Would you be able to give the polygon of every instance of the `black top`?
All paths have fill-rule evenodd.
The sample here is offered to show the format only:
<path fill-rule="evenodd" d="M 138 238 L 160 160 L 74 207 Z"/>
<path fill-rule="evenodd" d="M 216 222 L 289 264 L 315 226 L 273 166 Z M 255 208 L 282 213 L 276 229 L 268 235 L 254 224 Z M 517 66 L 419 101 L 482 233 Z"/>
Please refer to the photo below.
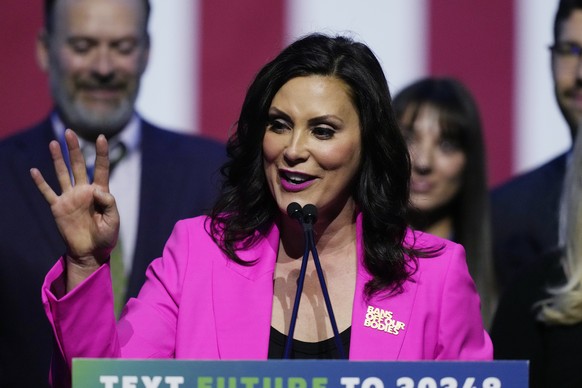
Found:
<path fill-rule="evenodd" d="M 514 282 L 501 297 L 491 332 L 491 338 L 493 342 L 495 359 L 517 359 L 530 360 L 530 388 L 557 387 L 564 388 L 573 387 L 582 388 L 582 323 L 571 325 L 549 325 L 536 319 L 539 308 L 533 308 L 536 302 L 548 297 L 547 287 L 561 285 L 566 280 L 560 264 L 561 253 L 556 251 L 544 257 L 538 264 L 533 266 Z"/>
<path fill-rule="evenodd" d="M 294 339 L 291 354 L 291 359 L 340 359 L 340 355 L 336 346 L 334 337 L 318 342 L 305 342 Z M 287 336 L 283 334 L 271 327 L 268 354 L 268 359 L 282 359 L 283 357 Z M 349 354 L 349 350 L 351 333 L 351 327 L 340 333 L 340 338 L 343 345 L 346 356 Z"/>

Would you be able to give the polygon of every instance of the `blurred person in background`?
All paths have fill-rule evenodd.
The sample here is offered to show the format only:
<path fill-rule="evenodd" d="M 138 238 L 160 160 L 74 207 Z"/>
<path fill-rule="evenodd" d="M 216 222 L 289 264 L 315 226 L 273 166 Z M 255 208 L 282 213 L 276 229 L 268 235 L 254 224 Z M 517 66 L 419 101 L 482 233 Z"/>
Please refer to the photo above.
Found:
<path fill-rule="evenodd" d="M 530 388 L 553 387 L 569 388 L 582 387 L 582 373 L 580 369 L 580 348 L 582 343 L 582 139 L 577 136 L 572 156 L 567 168 L 560 208 L 559 246 L 543 255 L 536 263 L 525 269 L 508 287 L 501 297 L 491 332 L 494 348 L 495 359 L 525 359 L 530 361 Z"/>
<path fill-rule="evenodd" d="M 558 225 L 559 203 L 566 169 L 571 149 L 537 168 L 521 175 L 494 189 L 491 196 L 492 216 L 493 251 L 497 281 L 502 292 L 517 275 L 521 273 L 543 254 L 556 248 L 558 243 Z M 582 116 L 582 68 L 580 59 L 582 51 L 582 0 L 561 0 L 555 16 L 553 30 L 554 42 L 549 48 L 555 97 L 560 110 L 570 129 L 571 137 L 575 139 Z"/>
<path fill-rule="evenodd" d="M 144 120 L 134 109 L 140 81 L 148 63 L 150 42 L 147 25 L 151 7 L 147 0 L 45 0 L 45 25 L 38 37 L 37 55 L 40 66 L 48 75 L 50 89 L 55 107 L 43 121 L 0 142 L 0 285 L 0 303 L 3 309 L 0 324 L 0 385 L 9 387 L 47 387 L 53 338 L 39 298 L 44 275 L 66 248 L 48 207 L 29 177 L 29 169 L 34 166 L 44 166 L 47 181 L 58 183 L 47 144 L 56 139 L 66 152 L 64 136 L 66 127 L 77 132 L 84 153 L 93 161 L 97 136 L 104 133 L 111 146 L 111 190 L 115 193 L 124 222 L 120 231 L 120 247 L 116 252 L 116 270 L 113 274 L 117 306 L 122 306 L 128 297 L 136 295 L 144 280 L 145 270 L 151 259 L 161 254 L 164 243 L 177 220 L 202 214 L 211 207 L 219 186 L 212 183 L 219 177 L 217 170 L 227 157 L 223 145 L 203 138 L 167 131 Z"/>
<path fill-rule="evenodd" d="M 480 116 L 474 99 L 468 89 L 454 78 L 425 78 L 408 85 L 394 97 L 394 108 L 409 149 L 412 163 L 411 190 L 411 206 L 408 219 L 414 229 L 436 235 L 459 243 L 465 247 L 469 271 L 474 279 L 481 298 L 481 307 L 484 322 L 488 328 L 491 321 L 497 297 L 491 252 L 491 233 L 485 155 Z"/>

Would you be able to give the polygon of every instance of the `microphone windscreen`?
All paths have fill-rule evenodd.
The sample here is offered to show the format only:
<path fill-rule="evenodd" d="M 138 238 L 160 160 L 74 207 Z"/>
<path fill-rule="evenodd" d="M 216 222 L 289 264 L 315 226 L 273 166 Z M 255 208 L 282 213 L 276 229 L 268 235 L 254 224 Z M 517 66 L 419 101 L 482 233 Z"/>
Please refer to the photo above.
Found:
<path fill-rule="evenodd" d="M 315 205 L 311 204 L 308 204 L 303 207 L 304 221 L 308 223 L 315 223 L 317 219 L 317 209 Z"/>
<path fill-rule="evenodd" d="M 288 205 L 287 210 L 287 212 L 290 217 L 293 218 L 300 220 L 302 218 L 303 214 L 302 207 L 296 202 L 292 202 Z"/>

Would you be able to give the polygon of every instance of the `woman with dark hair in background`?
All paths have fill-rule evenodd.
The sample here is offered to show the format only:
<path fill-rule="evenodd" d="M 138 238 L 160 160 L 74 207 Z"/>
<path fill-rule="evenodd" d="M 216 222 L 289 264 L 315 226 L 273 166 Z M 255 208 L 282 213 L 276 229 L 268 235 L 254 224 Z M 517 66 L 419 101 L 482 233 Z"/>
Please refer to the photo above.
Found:
<path fill-rule="evenodd" d="M 379 62 L 367 46 L 344 37 L 311 34 L 290 45 L 260 71 L 247 92 L 236 130 L 228 142 L 229 161 L 223 168 L 225 179 L 222 194 L 210 216 L 183 220 L 176 225 L 162 256 L 148 268 L 146 282 L 138 297 L 129 301 L 116 328 L 113 312 L 108 256 L 116 242 L 119 219 L 114 199 L 108 192 L 107 139 L 98 138 L 94 183 L 88 183 L 82 155 L 72 131 L 66 135 L 74 177 L 71 181 L 57 143 L 50 145 L 63 194 L 57 195 L 34 168 L 30 173 L 49 204 L 69 249 L 49 273 L 42 291 L 46 309 L 67 366 L 73 357 L 183 358 L 196 359 L 256 359 L 281 358 L 290 324 L 304 248 L 302 225 L 286 210 L 293 201 L 306 210 L 309 203 L 319 210 L 312 230 L 338 329 L 332 327 L 313 261 L 309 260 L 295 327 L 291 358 L 339 358 L 344 347 L 346 356 L 353 360 L 492 359 L 492 346 L 480 319 L 478 295 L 467 269 L 463 249 L 458 244 L 407 229 L 406 217 L 409 195 L 410 166 L 407 148 L 392 110 L 388 86 Z M 111 314 L 93 314 L 94 309 L 111 309 Z"/>
<path fill-rule="evenodd" d="M 414 229 L 427 232 L 456 242 L 465 246 L 469 270 L 476 284 L 481 300 L 482 315 L 486 326 L 490 324 L 497 299 L 491 252 L 491 240 L 490 219 L 484 145 L 480 118 L 477 106 L 469 90 L 457 80 L 450 78 L 425 78 L 406 87 L 394 97 L 393 106 L 410 151 L 412 164 L 411 187 L 411 209 L 407 218 Z"/>

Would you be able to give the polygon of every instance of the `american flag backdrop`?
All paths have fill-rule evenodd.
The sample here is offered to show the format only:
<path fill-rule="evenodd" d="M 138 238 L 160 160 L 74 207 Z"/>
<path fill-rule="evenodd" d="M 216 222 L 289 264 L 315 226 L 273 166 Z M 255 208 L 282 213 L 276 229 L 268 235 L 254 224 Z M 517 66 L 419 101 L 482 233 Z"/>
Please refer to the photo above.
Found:
<path fill-rule="evenodd" d="M 552 23 L 558 0 L 153 0 L 150 26 L 152 49 L 149 66 L 143 80 L 138 107 L 143 116 L 160 125 L 225 140 L 236 119 L 246 88 L 257 70 L 283 47 L 296 38 L 309 32 L 346 33 L 368 44 L 380 59 L 393 94 L 412 81 L 425 75 L 447 75 L 457 77 L 467 85 L 476 97 L 484 123 L 490 185 L 501 183 L 514 174 L 536 166 L 567 148 L 570 143 L 568 130 L 553 97 L 548 46 L 552 41 Z M 42 1 L 3 0 L 0 4 L 0 32 L 3 54 L 0 64 L 0 107 L 0 138 L 42 119 L 51 107 L 46 76 L 37 69 L 34 54 L 34 41 L 42 22 Z"/>

